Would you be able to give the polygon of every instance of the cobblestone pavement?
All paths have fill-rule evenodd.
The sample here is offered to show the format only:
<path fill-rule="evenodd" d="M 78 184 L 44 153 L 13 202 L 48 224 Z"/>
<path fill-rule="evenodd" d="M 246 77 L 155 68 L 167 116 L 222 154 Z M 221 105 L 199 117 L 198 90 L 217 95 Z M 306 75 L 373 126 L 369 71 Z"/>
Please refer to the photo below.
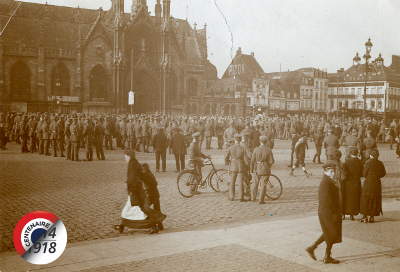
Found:
<path fill-rule="evenodd" d="M 116 265 L 101 267 L 82 271 L 172 271 L 267 271 L 320 271 L 306 266 L 285 260 L 276 257 L 259 251 L 250 249 L 239 245 L 228 245 L 176 254 L 155 258 L 148 259 Z"/>
<path fill-rule="evenodd" d="M 1 151 L 0 162 L 0 199 L 1 218 L 0 222 L 1 244 L 0 252 L 14 250 L 12 235 L 15 225 L 22 216 L 34 210 L 45 210 L 56 214 L 66 225 L 69 243 L 120 236 L 111 226 L 119 223 L 122 209 L 126 202 L 127 197 L 125 184 L 127 165 L 120 149 L 113 151 L 105 150 L 106 161 L 72 162 L 60 157 L 56 158 L 35 154 L 20 154 L 20 146 L 10 142 L 6 151 Z M 276 162 L 272 169 L 273 173 L 279 177 L 284 187 L 282 196 L 276 201 L 267 200 L 267 205 L 249 202 L 228 201 L 226 195 L 214 192 L 208 187 L 201 195 L 186 199 L 179 194 L 176 184 L 175 162 L 172 155 L 167 155 L 167 172 L 155 173 L 159 186 L 161 206 L 162 211 L 168 215 L 164 225 L 166 229 L 171 229 L 215 223 L 240 221 L 260 218 L 260 217 L 302 213 L 308 211 L 317 210 L 317 192 L 321 174 L 321 167 L 310 162 L 315 152 L 314 144 L 310 143 L 310 149 L 307 153 L 307 171 L 313 174 L 311 179 L 306 178 L 300 169 L 295 170 L 296 178 L 289 176 L 288 159 L 290 159 L 290 142 L 277 140 L 273 151 Z M 393 150 L 389 150 L 388 145 L 378 145 L 381 153 L 380 159 L 384 162 L 387 174 L 382 183 L 384 200 L 392 198 L 400 198 L 400 161 Z M 215 149 L 217 140 L 213 137 L 213 150 L 203 150 L 204 153 L 211 155 L 217 168 L 228 168 L 223 164 L 224 151 Z M 153 172 L 155 169 L 154 153 L 137 153 L 138 160 L 143 163 L 148 162 Z M 208 173 L 210 168 L 204 167 L 203 176 Z M 84 154 L 83 149 L 79 154 L 82 159 Z M 131 235 L 130 231 L 123 235 Z"/>

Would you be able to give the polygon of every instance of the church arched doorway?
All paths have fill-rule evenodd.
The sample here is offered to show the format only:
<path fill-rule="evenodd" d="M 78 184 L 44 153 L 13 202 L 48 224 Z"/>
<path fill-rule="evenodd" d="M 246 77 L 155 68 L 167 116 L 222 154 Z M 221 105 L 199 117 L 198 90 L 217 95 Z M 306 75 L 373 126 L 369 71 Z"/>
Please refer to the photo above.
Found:
<path fill-rule="evenodd" d="M 195 104 L 192 105 L 191 113 L 193 114 L 197 114 L 197 105 Z"/>
<path fill-rule="evenodd" d="M 189 79 L 187 84 L 188 84 L 187 94 L 190 96 L 197 96 L 197 92 L 198 82 L 195 78 L 191 78 Z"/>
<path fill-rule="evenodd" d="M 22 60 L 18 60 L 12 67 L 10 73 L 10 97 L 12 101 L 25 101 L 30 100 L 31 80 L 31 72 L 28 65 Z"/>
<path fill-rule="evenodd" d="M 133 112 L 137 114 L 155 112 L 158 107 L 159 99 L 157 99 L 155 81 L 148 73 L 143 72 L 139 72 L 134 75 L 132 87 L 135 94 L 134 100 L 134 104 L 132 108 Z M 129 90 L 123 98 L 126 102 L 126 106 L 128 103 L 128 96 Z"/>
<path fill-rule="evenodd" d="M 224 115 L 229 115 L 230 113 L 230 105 L 228 104 L 226 104 L 224 108 Z"/>
<path fill-rule="evenodd" d="M 217 106 L 214 104 L 213 104 L 211 109 L 211 113 L 212 115 L 216 115 L 217 113 Z"/>
<path fill-rule="evenodd" d="M 53 68 L 51 74 L 51 91 L 52 95 L 59 96 L 69 96 L 70 94 L 70 75 L 68 69 L 64 63 L 60 62 L 58 62 Z"/>
<path fill-rule="evenodd" d="M 186 106 L 186 114 L 190 114 L 191 112 L 191 105 L 188 103 Z"/>
<path fill-rule="evenodd" d="M 210 109 L 210 104 L 207 104 L 205 105 L 204 114 L 209 115 L 210 113 L 211 107 Z"/>
<path fill-rule="evenodd" d="M 90 74 L 90 95 L 91 99 L 95 98 L 99 98 L 106 99 L 107 97 L 107 74 L 105 69 L 102 65 L 98 64 L 99 65 L 94 66 Z"/>
<path fill-rule="evenodd" d="M 229 114 L 233 115 L 236 115 L 236 106 L 235 105 L 231 105 L 231 113 Z"/>

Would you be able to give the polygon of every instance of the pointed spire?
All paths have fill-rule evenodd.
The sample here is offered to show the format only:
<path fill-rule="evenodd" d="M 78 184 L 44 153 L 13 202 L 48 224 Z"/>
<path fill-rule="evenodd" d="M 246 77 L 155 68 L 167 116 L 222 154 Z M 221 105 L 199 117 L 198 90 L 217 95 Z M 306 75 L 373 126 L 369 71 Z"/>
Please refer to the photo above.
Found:
<path fill-rule="evenodd" d="M 161 17 L 162 9 L 160 0 L 157 0 L 157 2 L 155 6 L 155 23 L 157 27 L 161 25 Z"/>

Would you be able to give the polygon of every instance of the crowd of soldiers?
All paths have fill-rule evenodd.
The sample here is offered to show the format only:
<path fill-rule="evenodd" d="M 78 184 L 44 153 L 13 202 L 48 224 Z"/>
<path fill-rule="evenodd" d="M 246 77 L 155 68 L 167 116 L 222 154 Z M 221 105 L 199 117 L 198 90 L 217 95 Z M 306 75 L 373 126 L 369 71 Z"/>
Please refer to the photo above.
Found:
<path fill-rule="evenodd" d="M 315 142 L 317 152 L 314 157 L 313 161 L 321 162 L 320 156 L 322 147 L 326 148 L 326 155 L 331 155 L 333 151 L 342 145 L 348 148 L 353 146 L 357 147 L 361 154 L 370 147 L 372 137 L 376 143 L 388 141 L 391 150 L 400 132 L 400 124 L 394 120 L 388 128 L 384 123 L 373 120 L 353 120 L 297 118 L 293 117 L 284 119 L 268 118 L 237 118 L 233 116 L 221 117 L 207 117 L 169 116 L 153 114 L 129 115 L 101 114 L 97 115 L 77 114 L 20 113 L 10 112 L 1 115 L 0 130 L 0 148 L 5 149 L 7 141 L 14 141 L 21 145 L 21 152 L 35 152 L 49 156 L 51 147 L 53 156 L 61 156 L 74 161 L 79 160 L 78 154 L 80 149 L 86 149 L 86 161 L 93 161 L 93 148 L 99 160 L 105 160 L 103 148 L 113 150 L 113 138 L 115 138 L 117 147 L 124 149 L 130 149 L 143 152 L 156 152 L 157 146 L 162 145 L 161 151 L 169 148 L 170 154 L 172 149 L 170 144 L 173 135 L 179 131 L 186 137 L 186 146 L 191 142 L 193 133 L 200 132 L 199 145 L 200 151 L 205 141 L 205 149 L 211 149 L 211 140 L 213 136 L 217 137 L 218 149 L 223 149 L 224 143 L 227 150 L 234 141 L 234 135 L 238 133 L 245 133 L 244 140 L 251 152 L 260 145 L 259 138 L 262 134 L 268 138 L 266 145 L 272 148 L 275 139 L 292 140 L 292 154 L 290 167 L 304 163 L 304 150 L 308 148 L 307 139 Z M 155 136 L 161 129 L 166 137 L 158 137 L 161 141 L 155 142 Z M 338 139 L 338 143 L 332 141 L 334 135 Z M 364 138 L 369 142 L 364 144 Z M 165 156 L 160 156 L 163 161 Z"/>

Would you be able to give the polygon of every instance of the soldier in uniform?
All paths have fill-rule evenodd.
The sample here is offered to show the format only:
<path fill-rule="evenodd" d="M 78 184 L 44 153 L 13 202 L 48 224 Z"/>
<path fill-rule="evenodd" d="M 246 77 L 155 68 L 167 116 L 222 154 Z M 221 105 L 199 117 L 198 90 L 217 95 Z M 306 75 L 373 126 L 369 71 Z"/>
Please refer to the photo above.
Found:
<path fill-rule="evenodd" d="M 300 138 L 300 136 L 296 133 L 295 132 L 292 136 L 291 153 L 291 160 L 290 165 L 287 166 L 291 168 L 293 167 L 293 163 L 295 151 L 295 148 L 296 144 Z"/>
<path fill-rule="evenodd" d="M 200 179 L 195 181 L 196 182 L 195 186 L 191 186 L 190 191 L 191 189 L 191 193 L 195 194 L 199 194 L 201 193 L 197 191 L 197 186 L 200 181 L 202 178 L 202 173 L 201 169 L 203 166 L 203 159 L 210 157 L 202 153 L 199 147 L 198 143 L 200 135 L 200 134 L 201 133 L 197 132 L 192 135 L 193 140 L 190 145 L 189 148 L 188 152 L 189 158 L 189 163 L 193 165 L 198 174 L 200 175 Z"/>
<path fill-rule="evenodd" d="M 218 149 L 222 149 L 223 147 L 223 142 L 224 128 L 224 124 L 219 120 L 215 127 L 216 136 L 217 136 L 218 145 Z"/>
<path fill-rule="evenodd" d="M 50 140 L 53 147 L 53 156 L 56 157 L 57 157 L 57 143 L 58 139 L 57 126 L 58 116 L 54 116 L 52 119 L 52 121 L 49 126 L 50 134 Z"/>
<path fill-rule="evenodd" d="M 147 120 L 145 120 L 142 122 L 141 129 L 142 127 L 141 133 L 142 131 L 142 137 L 141 141 L 143 146 L 143 151 L 146 153 L 148 153 L 148 147 L 150 143 L 150 141 L 149 137 L 151 136 L 150 132 L 150 128 Z"/>
<path fill-rule="evenodd" d="M 77 120 L 77 118 L 74 118 L 73 121 L 72 125 L 68 128 L 70 128 L 71 137 L 70 135 L 71 149 L 71 161 L 80 161 L 79 158 L 79 144 L 81 133 Z"/>
<path fill-rule="evenodd" d="M 28 123 L 29 130 L 30 148 L 30 152 L 35 153 L 36 151 L 36 144 L 37 146 L 36 139 L 36 132 L 37 122 L 35 119 L 35 115 L 31 115 L 30 119 Z"/>
<path fill-rule="evenodd" d="M 319 127 L 317 132 L 314 137 L 314 141 L 316 149 L 316 153 L 314 156 L 313 160 L 314 164 L 316 162 L 316 158 L 318 158 L 318 164 L 322 164 L 321 160 L 320 159 L 322 149 L 322 145 L 324 140 L 323 132 L 323 128 L 321 127 Z"/>
<path fill-rule="evenodd" d="M 261 182 L 261 189 L 260 193 L 259 204 L 264 204 L 264 201 L 266 193 L 266 186 L 268 182 L 271 171 L 271 167 L 274 163 L 273 153 L 270 148 L 266 146 L 267 142 L 269 140 L 267 136 L 260 136 L 260 146 L 255 148 L 251 157 L 250 168 L 250 172 L 252 173 L 253 179 L 251 187 L 251 201 L 255 202 L 258 190 L 259 182 Z"/>
<path fill-rule="evenodd" d="M 240 145 L 240 141 L 243 136 L 239 134 L 234 134 L 235 144 L 229 147 L 225 157 L 225 162 L 228 166 L 229 163 L 230 179 L 229 196 L 229 200 L 233 201 L 235 194 L 235 184 L 237 180 L 239 184 L 239 200 L 244 202 L 244 183 L 245 175 L 247 174 L 248 170 L 247 166 L 249 162 L 249 158 L 246 149 Z"/>
<path fill-rule="evenodd" d="M 333 244 L 342 242 L 342 221 L 339 194 L 339 189 L 336 185 L 333 179 L 335 174 L 335 164 L 323 164 L 324 174 L 321 183 L 320 183 L 318 195 L 319 196 L 318 215 L 323 234 L 317 240 L 315 243 L 306 249 L 311 258 L 316 259 L 314 252 L 318 245 L 325 241 L 327 246 L 323 263 L 329 263 L 336 264 L 341 261 L 331 258 L 331 251 Z"/>
<path fill-rule="evenodd" d="M 21 121 L 19 125 L 19 136 L 21 140 L 21 153 L 28 153 L 29 151 L 28 147 L 28 143 L 29 127 L 27 123 L 27 116 L 23 116 Z"/>
<path fill-rule="evenodd" d="M 326 156 L 327 160 L 333 161 L 334 160 L 333 155 L 334 157 L 334 151 L 339 149 L 340 145 L 339 146 L 339 141 L 337 136 L 333 135 L 333 130 L 329 129 L 328 132 L 328 136 L 326 136 L 323 143 L 326 150 Z"/>
<path fill-rule="evenodd" d="M 305 165 L 306 147 L 308 151 L 308 146 L 307 142 L 306 137 L 305 135 L 302 135 L 298 140 L 295 145 L 294 149 L 296 156 L 296 161 L 294 165 L 292 167 L 290 175 L 294 176 L 293 171 L 294 173 L 295 168 L 301 165 L 302 169 L 308 179 L 311 175 L 311 174 L 306 171 Z"/>
<path fill-rule="evenodd" d="M 113 144 L 112 139 L 112 123 L 110 119 L 111 118 L 107 116 L 104 123 L 103 124 L 104 129 L 105 145 L 106 150 L 111 149 L 109 150 L 114 150 L 112 144 Z"/>
<path fill-rule="evenodd" d="M 40 116 L 40 119 L 37 125 L 36 130 L 36 134 L 39 145 L 38 148 L 39 154 L 44 154 L 44 146 L 43 137 L 42 128 L 41 130 L 44 121 L 44 117 L 42 116 Z"/>
<path fill-rule="evenodd" d="M 206 149 L 212 149 L 211 146 L 212 137 L 213 127 L 210 121 L 208 120 L 205 125 L 205 131 L 206 145 Z"/>
<path fill-rule="evenodd" d="M 89 121 L 89 119 L 86 119 L 85 124 L 85 126 L 82 135 L 84 139 L 86 150 L 86 161 L 92 161 L 93 159 L 93 147 L 94 133 L 94 129 L 92 125 Z"/>
<path fill-rule="evenodd" d="M 94 136 L 94 143 L 96 151 L 96 155 L 98 160 L 105 160 L 105 158 L 103 150 L 103 145 L 102 145 L 104 137 L 104 128 L 102 124 L 101 123 L 100 119 L 95 119 Z"/>
<path fill-rule="evenodd" d="M 136 137 L 134 128 L 134 124 L 132 122 L 132 118 L 129 118 L 129 122 L 126 125 L 126 129 L 127 145 L 127 149 L 135 150 L 136 146 Z"/>
<path fill-rule="evenodd" d="M 140 152 L 140 149 L 142 137 L 141 127 L 140 120 L 136 120 L 134 123 L 135 134 L 136 138 L 136 151 Z"/>
<path fill-rule="evenodd" d="M 230 124 L 229 122 L 229 126 L 224 132 L 224 133 L 223 137 L 225 141 L 226 149 L 227 149 L 231 146 L 230 141 L 231 140 L 235 137 L 233 136 L 238 133 L 234 126 L 233 122 L 231 122 Z"/>
<path fill-rule="evenodd" d="M 65 157 L 64 153 L 65 147 L 65 123 L 64 118 L 62 115 L 59 119 L 59 120 L 57 123 L 57 129 L 58 139 L 57 144 L 59 151 L 60 149 L 61 157 Z"/>
<path fill-rule="evenodd" d="M 64 131 L 65 138 L 66 154 L 67 152 L 66 160 L 71 160 L 72 156 L 71 155 L 71 150 L 72 146 L 71 145 L 71 141 L 70 136 L 71 138 L 71 132 L 70 128 L 72 119 L 70 118 L 68 118 L 66 123 Z"/>
<path fill-rule="evenodd" d="M 346 159 L 349 158 L 350 154 L 350 150 L 355 147 L 356 149 L 357 147 L 357 152 L 358 154 L 361 150 L 361 147 L 360 142 L 357 136 L 357 130 L 355 129 L 354 128 L 351 132 L 351 134 L 347 136 L 346 137 L 344 141 L 344 145 L 346 148 Z"/>
<path fill-rule="evenodd" d="M 44 149 L 44 153 L 46 156 L 50 156 L 51 155 L 49 152 L 50 138 L 51 140 L 50 135 L 49 118 L 46 116 L 44 119 L 44 121 L 41 127 L 41 131 L 43 136 L 42 135 L 43 139 Z"/>
<path fill-rule="evenodd" d="M 367 136 L 363 141 L 362 147 L 362 151 L 364 154 L 364 158 L 368 159 L 370 156 L 371 150 L 375 148 L 377 148 L 376 140 L 372 137 L 372 133 L 371 131 L 367 131 Z"/>

